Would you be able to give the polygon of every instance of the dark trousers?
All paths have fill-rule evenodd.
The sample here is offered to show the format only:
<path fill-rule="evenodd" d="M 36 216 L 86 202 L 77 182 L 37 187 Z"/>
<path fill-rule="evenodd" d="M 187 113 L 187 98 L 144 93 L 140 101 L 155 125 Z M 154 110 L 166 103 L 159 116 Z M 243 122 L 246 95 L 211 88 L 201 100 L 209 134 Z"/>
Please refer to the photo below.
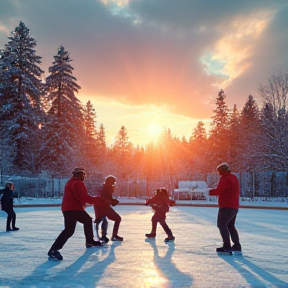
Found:
<path fill-rule="evenodd" d="M 63 212 L 64 220 L 64 229 L 57 238 L 51 247 L 52 250 L 60 250 L 65 244 L 70 237 L 74 234 L 76 226 L 76 223 L 79 222 L 83 224 L 84 228 L 84 232 L 86 240 L 86 243 L 92 243 L 94 239 L 93 238 L 93 226 L 92 219 L 89 214 L 85 211 L 77 210 L 73 210 L 69 211 L 65 211 Z"/>
<path fill-rule="evenodd" d="M 95 222 L 97 237 L 100 238 L 99 236 L 99 232 L 98 232 L 100 224 L 101 222 L 101 235 L 102 237 L 106 237 L 108 228 L 108 220 L 106 216 L 102 217 L 104 218 L 96 219 Z"/>
<path fill-rule="evenodd" d="M 13 209 L 14 208 L 6 208 L 8 209 L 3 209 L 3 211 L 5 211 L 8 215 L 7 214 L 6 230 L 10 230 L 11 228 L 10 224 L 12 224 L 12 228 L 15 228 L 16 218 L 16 214 Z"/>
<path fill-rule="evenodd" d="M 161 213 L 155 212 L 151 220 L 152 222 L 152 227 L 151 234 L 152 234 L 156 235 L 157 225 L 158 222 L 161 225 L 168 237 L 171 236 L 173 236 L 172 232 L 166 222 L 165 219 L 166 218 L 165 213 Z"/>
<path fill-rule="evenodd" d="M 230 240 L 230 236 L 232 241 L 232 242 L 237 245 L 239 244 L 239 237 L 238 232 L 235 226 L 236 217 L 238 212 L 238 209 L 226 208 L 219 208 L 217 220 L 217 226 L 219 229 L 223 242 L 223 247 L 227 248 L 227 249 L 231 248 Z"/>
<path fill-rule="evenodd" d="M 105 211 L 105 215 L 109 220 L 114 221 L 112 236 L 117 236 L 121 220 L 121 216 L 110 206 L 109 205 Z M 100 227 L 103 229 L 102 232 L 102 236 L 106 235 L 107 234 L 108 222 L 106 227 L 104 226 Z M 95 221 L 96 225 L 96 231 L 97 231 L 99 223 L 102 221 L 103 217 L 99 218 L 98 217 Z M 106 231 L 104 230 L 105 228 L 106 230 Z"/>

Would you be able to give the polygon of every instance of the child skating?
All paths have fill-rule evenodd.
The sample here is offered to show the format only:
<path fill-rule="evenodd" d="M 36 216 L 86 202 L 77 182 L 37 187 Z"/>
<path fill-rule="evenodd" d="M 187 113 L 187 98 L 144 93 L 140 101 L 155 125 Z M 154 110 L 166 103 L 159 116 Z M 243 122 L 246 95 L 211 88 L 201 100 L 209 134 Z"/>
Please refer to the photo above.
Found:
<path fill-rule="evenodd" d="M 159 223 L 162 227 L 167 235 L 167 238 L 165 238 L 164 242 L 174 241 L 175 238 L 171 230 L 168 226 L 165 220 L 166 218 L 166 214 L 169 210 L 169 207 L 175 205 L 175 201 L 169 199 L 168 191 L 164 188 L 160 188 L 155 191 L 155 195 L 150 199 L 147 200 L 146 203 L 147 206 L 150 205 L 154 211 L 154 215 L 153 215 L 151 220 L 152 222 L 152 226 L 151 233 L 144 235 L 148 238 L 156 238 L 157 223 Z"/>

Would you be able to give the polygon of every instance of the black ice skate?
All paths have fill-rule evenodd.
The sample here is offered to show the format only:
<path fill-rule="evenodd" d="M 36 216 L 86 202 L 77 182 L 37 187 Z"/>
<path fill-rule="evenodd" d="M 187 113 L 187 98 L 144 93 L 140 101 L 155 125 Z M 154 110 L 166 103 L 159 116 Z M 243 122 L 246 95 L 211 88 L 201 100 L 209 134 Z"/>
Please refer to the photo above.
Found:
<path fill-rule="evenodd" d="M 174 236 L 167 236 L 169 237 L 165 238 L 164 242 L 172 242 L 176 239 L 175 238 Z"/>
<path fill-rule="evenodd" d="M 221 248 L 216 248 L 216 252 L 219 254 L 228 255 L 233 255 L 231 248 L 229 249 L 223 248 L 225 247 L 219 247 Z"/>
<path fill-rule="evenodd" d="M 241 246 L 240 244 L 234 244 L 231 248 L 233 255 L 242 255 L 242 251 Z"/>
<path fill-rule="evenodd" d="M 56 260 L 60 261 L 64 259 L 63 258 L 59 251 L 55 250 L 49 250 L 48 254 L 46 255 L 48 255 L 50 260 L 54 260 L 58 261 Z"/>
<path fill-rule="evenodd" d="M 149 234 L 145 234 L 146 237 L 150 239 L 155 239 L 156 235 L 157 234 L 150 233 Z"/>
<path fill-rule="evenodd" d="M 121 237 L 117 235 L 113 236 L 112 235 L 111 241 L 123 241 L 123 237 Z"/>
<path fill-rule="evenodd" d="M 104 243 L 108 243 L 109 242 L 109 238 L 105 237 L 107 236 L 103 236 L 99 238 L 100 241 Z"/>
<path fill-rule="evenodd" d="M 94 240 L 90 243 L 86 243 L 86 248 L 99 247 L 103 245 L 100 241 L 94 241 Z"/>

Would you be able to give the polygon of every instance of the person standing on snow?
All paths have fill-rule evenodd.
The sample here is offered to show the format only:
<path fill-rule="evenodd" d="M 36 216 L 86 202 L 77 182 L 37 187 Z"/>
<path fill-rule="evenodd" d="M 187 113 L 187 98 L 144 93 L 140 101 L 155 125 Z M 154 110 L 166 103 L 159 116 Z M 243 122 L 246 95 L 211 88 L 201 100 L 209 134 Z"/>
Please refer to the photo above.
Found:
<path fill-rule="evenodd" d="M 218 196 L 218 201 L 219 207 L 217 221 L 217 226 L 219 229 L 222 239 L 223 243 L 222 247 L 216 249 L 216 252 L 221 253 L 227 253 L 232 254 L 232 250 L 236 253 L 241 253 L 241 245 L 239 239 L 239 235 L 237 230 L 235 226 L 236 217 L 238 212 L 239 207 L 240 191 L 240 184 L 238 179 L 236 175 L 232 174 L 229 167 L 227 163 L 222 163 L 217 167 L 217 171 L 220 177 L 218 184 L 216 189 L 209 190 L 209 195 L 214 196 Z M 230 236 L 233 243 L 234 243 L 232 247 L 230 241 Z"/>
<path fill-rule="evenodd" d="M 114 193 L 116 182 L 116 176 L 110 175 L 105 178 L 105 180 L 100 189 L 100 196 L 106 200 L 108 204 L 101 206 L 94 205 L 95 216 L 96 220 L 95 221 L 96 231 L 98 238 L 98 231 L 100 223 L 102 222 L 101 228 L 102 236 L 100 240 L 106 243 L 110 240 L 107 237 L 108 222 L 107 218 L 110 220 L 114 221 L 113 230 L 111 240 L 114 241 L 123 241 L 123 237 L 118 236 L 118 232 L 121 220 L 121 216 L 110 206 L 116 206 L 119 202 L 118 200 L 113 198 L 112 194 Z"/>
<path fill-rule="evenodd" d="M 14 208 L 13 202 L 13 198 L 15 198 L 18 196 L 13 192 L 14 190 L 14 185 L 12 181 L 8 180 L 5 184 L 5 189 L 0 190 L 0 194 L 4 193 L 3 194 L 1 201 L 2 210 L 6 212 L 7 214 L 6 230 L 7 232 L 12 231 L 17 231 L 20 229 L 15 226 L 16 220 L 16 214 L 13 208 Z M 12 227 L 11 229 L 11 225 L 12 223 Z"/>
<path fill-rule="evenodd" d="M 164 240 L 165 242 L 174 241 L 175 239 L 171 230 L 168 226 L 165 220 L 166 218 L 166 214 L 169 210 L 169 207 L 175 205 L 175 201 L 170 199 L 167 190 L 164 188 L 160 188 L 155 191 L 155 195 L 150 199 L 147 200 L 145 205 L 151 205 L 152 209 L 155 211 L 153 216 L 152 217 L 151 222 L 152 220 L 152 226 L 151 233 L 144 235 L 148 238 L 155 238 L 156 236 L 157 223 L 159 222 L 162 227 L 166 233 L 168 237 Z"/>
<path fill-rule="evenodd" d="M 95 246 L 100 246 L 102 245 L 100 241 L 95 241 L 93 238 L 93 226 L 92 219 L 88 213 L 86 212 L 84 208 L 86 204 L 93 204 L 97 206 L 101 206 L 105 204 L 105 200 L 100 197 L 93 197 L 88 194 L 85 184 L 84 185 L 85 173 L 84 168 L 79 168 L 75 168 L 72 173 L 73 177 L 66 183 L 63 196 L 61 208 L 64 218 L 64 222 L 65 228 L 60 234 L 55 241 L 48 252 L 48 256 L 53 259 L 58 260 L 62 260 L 63 258 L 59 251 L 64 245 L 67 241 L 74 233 L 77 221 L 78 222 L 82 223 L 84 227 L 84 232 L 86 240 L 86 249 Z"/>

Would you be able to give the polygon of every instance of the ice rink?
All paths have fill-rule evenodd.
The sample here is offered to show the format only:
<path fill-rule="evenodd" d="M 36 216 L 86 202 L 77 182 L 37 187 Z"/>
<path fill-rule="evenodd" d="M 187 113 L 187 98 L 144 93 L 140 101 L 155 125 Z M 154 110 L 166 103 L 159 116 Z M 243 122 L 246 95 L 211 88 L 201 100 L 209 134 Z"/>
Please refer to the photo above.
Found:
<path fill-rule="evenodd" d="M 63 261 L 48 261 L 47 252 L 55 239 L 63 228 L 63 218 L 59 207 L 25 208 L 15 208 L 17 216 L 17 226 L 21 229 L 16 232 L 5 232 L 6 213 L 0 211 L 0 287 L 56 287 L 86 287 L 119 287 L 123 288 L 134 287 L 206 287 L 275 287 L 288 288 L 288 210 L 258 209 L 241 208 L 236 222 L 240 237 L 244 256 L 218 256 L 214 249 L 222 244 L 216 222 L 218 207 L 186 207 L 178 206 L 172 207 L 167 215 L 167 222 L 176 237 L 175 243 L 164 244 L 165 235 L 161 226 L 158 226 L 157 239 L 145 241 L 145 233 L 150 232 L 152 211 L 150 207 L 145 206 L 121 205 L 114 207 L 122 217 L 119 234 L 125 238 L 122 243 L 110 242 L 103 247 L 86 249 L 82 225 L 78 223 L 75 233 L 60 252 L 65 257 Z M 87 210 L 93 218 L 93 210 L 90 206 Z M 109 222 L 109 235 L 110 237 L 113 224 Z"/>

